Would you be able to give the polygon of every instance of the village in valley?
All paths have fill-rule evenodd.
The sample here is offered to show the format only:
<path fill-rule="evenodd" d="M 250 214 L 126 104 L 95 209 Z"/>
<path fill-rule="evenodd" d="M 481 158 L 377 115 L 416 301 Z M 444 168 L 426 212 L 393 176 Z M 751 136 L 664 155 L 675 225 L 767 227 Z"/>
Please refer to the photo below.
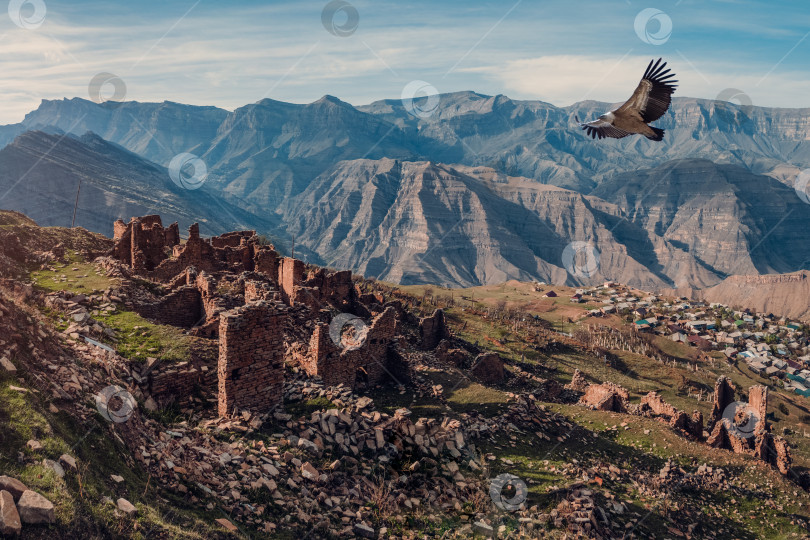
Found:
<path fill-rule="evenodd" d="M 670 300 L 651 294 L 645 294 L 613 282 L 606 282 L 601 286 L 579 289 L 570 297 L 572 302 L 603 305 L 588 311 L 588 316 L 595 317 L 617 314 L 632 324 L 636 331 L 664 336 L 673 341 L 690 345 L 703 352 L 720 351 L 730 361 L 744 362 L 751 371 L 763 377 L 780 381 L 788 391 L 793 391 L 806 397 L 810 395 L 810 371 L 807 367 L 810 360 L 810 339 L 806 324 L 769 313 L 759 313 L 747 308 L 739 309 L 718 303 L 709 303 L 681 298 Z"/>

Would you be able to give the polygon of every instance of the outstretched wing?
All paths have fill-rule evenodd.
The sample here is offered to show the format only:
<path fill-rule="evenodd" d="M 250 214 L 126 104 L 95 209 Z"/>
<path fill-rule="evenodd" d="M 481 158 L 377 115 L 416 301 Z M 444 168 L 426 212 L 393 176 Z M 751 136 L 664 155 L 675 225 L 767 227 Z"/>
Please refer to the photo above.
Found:
<path fill-rule="evenodd" d="M 660 58 L 653 64 L 653 59 L 648 66 L 643 77 L 631 98 L 615 112 L 619 113 L 633 111 L 637 112 L 645 123 L 655 121 L 665 114 L 671 103 L 671 97 L 677 86 L 677 80 L 671 80 L 676 75 L 665 68 L 667 64 Z"/>
<path fill-rule="evenodd" d="M 620 139 L 631 134 L 630 133 L 616 127 L 607 121 L 597 120 L 591 122 L 583 123 L 579 121 L 578 117 L 575 117 L 578 124 L 589 135 L 593 138 L 601 139 L 607 137 Z"/>

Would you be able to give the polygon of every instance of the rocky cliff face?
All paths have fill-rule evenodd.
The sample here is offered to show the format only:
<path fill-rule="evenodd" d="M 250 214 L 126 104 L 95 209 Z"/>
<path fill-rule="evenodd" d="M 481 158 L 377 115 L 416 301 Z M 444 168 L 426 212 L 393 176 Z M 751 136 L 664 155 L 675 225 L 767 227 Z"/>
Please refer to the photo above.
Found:
<path fill-rule="evenodd" d="M 285 210 L 284 219 L 299 246 L 315 259 L 337 268 L 352 268 L 367 276 L 402 283 L 432 282 L 447 285 L 468 285 L 500 282 L 512 279 L 576 283 L 613 279 L 641 287 L 658 288 L 672 284 L 696 283 L 715 284 L 718 278 L 677 246 L 621 218 L 621 210 L 612 204 L 568 190 L 502 174 L 489 168 L 440 165 L 432 162 L 404 162 L 386 159 L 345 161 L 317 179 Z M 574 240 L 591 244 L 601 253 L 598 268 L 594 275 L 582 276 L 566 271 L 562 258 L 565 247 Z"/>
<path fill-rule="evenodd" d="M 425 119 L 408 114 L 400 100 L 387 100 L 356 108 L 329 95 L 306 106 L 266 100 L 229 112 L 218 108 L 131 102 L 99 105 L 81 99 L 45 101 L 20 124 L 0 127 L 0 144 L 33 126 L 51 133 L 92 131 L 146 160 L 134 167 L 129 163 L 137 156 L 121 151 L 119 167 L 162 169 L 177 153 L 189 151 L 201 156 L 210 173 L 204 191 L 172 200 L 172 209 L 163 214 L 209 216 L 212 223 L 234 222 L 225 228 L 253 227 L 280 235 L 296 235 L 299 246 L 319 261 L 392 280 L 474 284 L 512 278 L 581 282 L 562 269 L 561 252 L 572 241 L 591 242 L 602 254 L 597 280 L 605 277 L 652 289 L 667 286 L 711 286 L 732 273 L 791 272 L 810 265 L 809 205 L 802 204 L 791 187 L 798 173 L 810 165 L 810 109 L 741 108 L 706 100 L 676 97 L 670 112 L 656 124 L 668 130 L 661 145 L 638 138 L 593 142 L 573 125 L 574 114 L 587 119 L 612 106 L 590 100 L 563 109 L 546 103 L 464 92 L 442 95 L 434 113 Z M 91 229 L 105 232 L 109 218 L 156 212 L 165 199 L 146 192 L 107 160 L 91 205 L 123 204 L 108 216 L 85 218 Z M 68 185 L 85 172 L 77 151 L 66 163 L 66 179 L 54 160 L 45 159 L 50 177 L 37 180 L 45 191 L 23 195 L 25 187 L 15 186 L 22 209 L 40 219 L 66 220 L 72 209 Z M 29 147 L 26 164 L 34 154 L 48 155 L 48 146 Z M 165 181 L 143 181 L 162 195 Z M 153 201 L 137 211 L 126 207 L 133 201 Z M 134 196 L 114 199 L 124 185 Z M 61 203 L 44 212 L 60 189 Z M 202 203 L 193 197 L 204 193 L 214 197 Z M 14 143 L 7 148 L 19 153 L 26 146 Z M 15 175 L 6 170 L 8 186 Z"/>
<path fill-rule="evenodd" d="M 704 160 L 680 160 L 653 169 L 617 175 L 599 186 L 592 194 L 618 205 L 634 223 L 686 250 L 704 265 L 721 275 L 756 273 L 783 273 L 806 267 L 810 262 L 810 206 L 803 202 L 792 188 L 770 177 L 756 174 L 737 166 L 720 165 Z"/>

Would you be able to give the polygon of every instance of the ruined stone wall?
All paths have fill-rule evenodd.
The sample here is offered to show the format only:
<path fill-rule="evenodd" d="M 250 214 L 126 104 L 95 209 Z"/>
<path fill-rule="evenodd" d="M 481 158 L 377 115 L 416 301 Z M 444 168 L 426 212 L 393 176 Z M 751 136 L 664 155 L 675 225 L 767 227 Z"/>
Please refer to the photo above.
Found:
<path fill-rule="evenodd" d="M 302 261 L 288 257 L 284 257 L 281 261 L 279 268 L 278 282 L 280 286 L 282 297 L 285 303 L 291 305 L 295 302 L 296 290 L 296 286 L 300 285 L 303 279 L 304 265 Z"/>
<path fill-rule="evenodd" d="M 450 335 L 447 327 L 443 310 L 438 307 L 431 316 L 420 319 L 419 325 L 422 343 L 422 347 L 429 350 L 434 349 L 442 339 L 447 339 Z"/>
<path fill-rule="evenodd" d="M 258 250 L 254 255 L 254 270 L 264 274 L 274 281 L 277 281 L 279 273 L 279 257 L 277 252 L 270 248 Z"/>
<path fill-rule="evenodd" d="M 580 403 L 592 409 L 604 411 L 622 412 L 626 413 L 628 404 L 629 395 L 628 391 L 620 386 L 610 382 L 605 382 L 599 385 L 591 384 L 587 389 L 585 393 L 580 400 Z"/>
<path fill-rule="evenodd" d="M 246 304 L 259 300 L 272 300 L 276 292 L 270 285 L 264 282 L 252 280 L 246 280 L 245 283 L 244 295 Z"/>
<path fill-rule="evenodd" d="M 396 310 L 388 307 L 384 312 L 376 316 L 368 327 L 366 338 L 362 345 L 356 348 L 342 349 L 334 343 L 329 335 L 329 325 L 322 323 L 317 325 L 310 341 L 309 354 L 301 365 L 310 375 L 321 377 L 325 384 L 332 385 L 344 384 L 353 388 L 363 383 L 374 384 L 381 382 L 389 375 L 389 347 L 396 333 Z"/>
<path fill-rule="evenodd" d="M 754 428 L 755 432 L 769 431 L 766 419 L 768 400 L 768 388 L 765 386 L 757 385 L 749 388 L 749 396 L 748 401 L 749 407 L 757 417 L 758 421 Z"/>
<path fill-rule="evenodd" d="M 165 259 L 167 250 L 179 243 L 179 230 L 176 222 L 165 229 L 158 214 L 140 217 L 133 217 L 127 225 L 121 220 L 117 220 L 114 224 L 114 239 L 113 256 L 125 263 L 138 272 L 146 272 L 151 271 Z"/>
<path fill-rule="evenodd" d="M 185 244 L 180 244 L 179 230 L 176 223 L 164 229 L 161 224 L 159 216 L 146 216 L 133 219 L 128 225 L 119 220 L 114 224 L 115 244 L 112 255 L 118 260 L 128 265 L 137 273 L 165 283 L 173 280 L 190 266 L 199 271 L 213 272 L 226 270 L 233 272 L 252 271 L 256 266 L 257 260 L 261 262 L 262 270 L 275 281 L 278 274 L 275 262 L 277 255 L 271 246 L 260 246 L 254 231 L 237 231 L 206 239 L 200 237 L 198 223 L 189 226 L 189 236 Z"/>
<path fill-rule="evenodd" d="M 201 320 L 204 315 L 202 296 L 195 285 L 185 285 L 171 292 L 156 302 L 148 304 L 137 304 L 132 307 L 139 315 L 163 324 L 189 328 Z"/>
<path fill-rule="evenodd" d="M 216 248 L 234 247 L 238 247 L 246 241 L 255 236 L 257 232 L 250 230 L 245 231 L 237 231 L 229 232 L 219 236 L 211 238 L 211 245 Z"/>
<path fill-rule="evenodd" d="M 671 427 L 682 430 L 692 438 L 701 439 L 703 432 L 703 419 L 702 414 L 698 411 L 694 411 L 691 417 L 684 411 L 681 411 L 665 401 L 657 392 L 650 392 L 641 399 L 642 411 L 647 408 L 654 414 L 659 416 L 668 423 Z"/>
<path fill-rule="evenodd" d="M 476 358 L 471 369 L 471 373 L 480 381 L 486 383 L 496 383 L 502 381 L 504 377 L 504 362 L 498 354 L 493 352 L 479 354 Z"/>
<path fill-rule="evenodd" d="M 217 385 L 216 371 L 211 369 L 201 370 L 186 362 L 166 367 L 150 374 L 149 390 L 151 395 L 159 405 L 164 406 L 174 402 L 185 404 L 194 393 L 196 389 L 213 392 Z"/>
<path fill-rule="evenodd" d="M 256 412 L 266 412 L 281 404 L 283 392 L 284 366 L 284 349 L 282 328 L 287 309 L 282 304 L 261 300 L 220 314 L 219 343 L 220 349 L 217 372 L 219 393 L 218 410 L 222 417 L 235 411 L 244 409 Z"/>
<path fill-rule="evenodd" d="M 709 431 L 713 430 L 716 424 L 722 417 L 723 412 L 727 406 L 734 402 L 734 398 L 736 389 L 732 382 L 725 376 L 720 376 L 715 383 L 714 398 L 714 402 L 713 409 L 707 427 Z"/>

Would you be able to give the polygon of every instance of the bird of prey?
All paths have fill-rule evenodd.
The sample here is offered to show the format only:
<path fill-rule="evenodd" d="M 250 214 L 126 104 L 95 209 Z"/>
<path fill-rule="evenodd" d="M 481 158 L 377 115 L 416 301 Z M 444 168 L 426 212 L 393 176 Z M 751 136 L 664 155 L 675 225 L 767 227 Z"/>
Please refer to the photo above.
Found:
<path fill-rule="evenodd" d="M 600 116 L 597 120 L 583 123 L 576 117 L 577 124 L 589 135 L 594 139 L 608 137 L 619 139 L 632 134 L 641 134 L 654 141 L 662 141 L 665 130 L 647 125 L 660 118 L 668 109 L 678 81 L 671 78 L 676 75 L 665 68 L 667 64 L 660 57 L 657 61 L 651 60 L 638 86 L 630 99 L 618 108 Z"/>

